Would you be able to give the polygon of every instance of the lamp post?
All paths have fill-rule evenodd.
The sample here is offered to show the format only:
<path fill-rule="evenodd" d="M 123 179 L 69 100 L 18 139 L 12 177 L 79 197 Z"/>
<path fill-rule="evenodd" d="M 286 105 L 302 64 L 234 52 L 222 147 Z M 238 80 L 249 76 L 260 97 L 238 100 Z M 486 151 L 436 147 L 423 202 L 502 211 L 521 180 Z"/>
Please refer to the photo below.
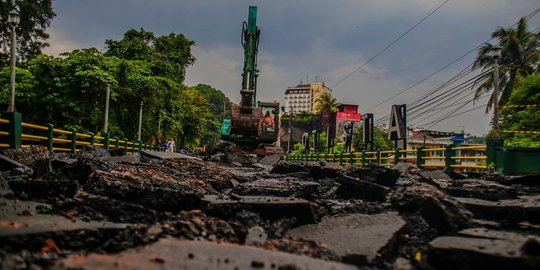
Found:
<path fill-rule="evenodd" d="M 140 110 L 139 119 L 138 132 L 138 136 L 137 140 L 140 141 L 141 141 L 141 136 L 142 122 L 143 106 L 143 101 L 141 101 L 140 104 Z"/>
<path fill-rule="evenodd" d="M 498 110 L 498 106 L 499 84 L 499 62 L 498 62 L 501 55 L 502 48 L 497 46 L 495 46 L 491 48 L 491 56 L 492 56 L 494 60 L 493 73 L 494 71 L 493 78 L 494 76 L 493 82 L 494 86 L 493 101 L 494 112 L 493 125 L 494 133 L 493 135 L 495 139 L 499 138 L 499 129 L 498 125 L 499 121 Z"/>
<path fill-rule="evenodd" d="M 105 104 L 104 123 L 104 133 L 108 133 L 108 126 L 109 108 L 110 90 L 110 82 L 112 81 L 111 78 L 107 78 L 105 81 L 106 85 L 106 95 Z"/>
<path fill-rule="evenodd" d="M 16 60 L 16 28 L 20 21 L 20 14 L 16 11 L 9 12 L 8 21 L 11 27 L 11 46 L 10 69 L 10 98 L 9 103 L 8 112 L 15 112 L 15 74 L 16 68 L 15 70 Z"/>

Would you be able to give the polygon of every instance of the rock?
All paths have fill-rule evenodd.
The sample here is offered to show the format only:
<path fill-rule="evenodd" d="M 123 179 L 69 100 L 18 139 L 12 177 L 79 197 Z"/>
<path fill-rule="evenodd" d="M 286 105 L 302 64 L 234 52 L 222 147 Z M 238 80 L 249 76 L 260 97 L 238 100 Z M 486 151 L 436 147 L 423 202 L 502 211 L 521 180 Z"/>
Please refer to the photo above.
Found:
<path fill-rule="evenodd" d="M 273 155 L 271 156 L 266 156 L 259 161 L 260 164 L 268 166 L 272 166 L 281 160 L 281 157 L 278 155 Z"/>
<path fill-rule="evenodd" d="M 413 265 L 412 265 L 410 261 L 402 257 L 398 257 L 394 262 L 392 266 L 392 269 L 397 270 L 411 270 L 415 269 Z"/>
<path fill-rule="evenodd" d="M 0 198 L 0 203 L 6 207 L 0 207 L 0 238 L 21 235 L 27 235 L 50 232 L 70 231 L 77 230 L 126 228 L 129 224 L 112 223 L 99 221 L 88 222 L 80 220 L 75 217 L 69 219 L 63 216 L 40 214 L 38 209 L 48 206 L 40 203 L 9 200 Z"/>
<path fill-rule="evenodd" d="M 395 212 L 372 215 L 355 214 L 337 217 L 325 217 L 320 223 L 312 225 L 305 225 L 288 231 L 287 235 L 307 240 L 315 241 L 323 244 L 340 256 L 344 262 L 353 263 L 357 265 L 363 265 L 372 263 L 376 258 L 379 251 L 384 247 L 393 239 L 395 234 L 405 225 L 405 221 Z"/>
<path fill-rule="evenodd" d="M 450 176 L 443 171 L 441 170 L 435 170 L 433 171 L 423 171 L 419 173 L 422 176 L 426 178 L 430 178 L 434 180 L 440 180 L 448 182 L 453 180 Z"/>
<path fill-rule="evenodd" d="M 210 158 L 211 161 L 218 162 L 225 161 L 225 154 L 223 153 L 219 153 L 212 155 Z"/>
<path fill-rule="evenodd" d="M 300 224 L 310 223 L 314 223 L 314 215 L 309 201 L 293 198 L 274 197 L 264 196 L 240 196 L 232 194 L 228 197 L 216 195 L 205 195 L 202 201 L 201 209 L 209 215 L 217 216 L 225 219 L 234 217 L 239 212 L 243 210 L 260 214 L 262 218 L 273 220 L 285 217 L 293 217 L 297 219 Z"/>
<path fill-rule="evenodd" d="M 43 198 L 72 198 L 79 191 L 80 187 L 77 181 L 73 180 L 51 180 L 31 179 L 26 180 L 17 180 L 9 181 L 9 186 L 15 195 L 21 198 L 32 199 Z"/>
<path fill-rule="evenodd" d="M 71 156 L 73 155 L 66 153 L 54 153 L 52 158 L 51 161 L 52 168 L 55 172 L 57 170 L 73 164 L 77 163 L 77 158 Z"/>
<path fill-rule="evenodd" d="M 72 255 L 57 263 L 56 267 L 63 269 L 83 268 L 88 269 L 112 269 L 116 268 L 123 269 L 284 269 L 333 269 L 337 270 L 346 269 L 358 269 L 354 266 L 296 255 L 266 250 L 257 248 L 226 243 L 219 244 L 202 241 L 187 241 L 177 240 L 169 237 L 160 240 L 156 243 L 137 249 L 127 250 L 115 255 L 109 255 L 91 254 L 84 257 L 77 255 Z"/>
<path fill-rule="evenodd" d="M 400 175 L 400 171 L 376 166 L 369 166 L 367 167 L 351 167 L 347 173 L 347 175 L 353 178 L 358 180 L 371 182 L 380 185 L 387 187 L 394 187 Z"/>
<path fill-rule="evenodd" d="M 538 186 L 540 185 L 540 181 L 537 180 L 540 179 L 540 175 L 527 175 L 525 176 L 505 176 L 502 181 L 500 181 L 502 184 L 507 185 L 517 185 L 534 186 Z"/>
<path fill-rule="evenodd" d="M 13 160 L 6 156 L 0 154 L 0 170 L 4 171 L 8 170 L 12 171 L 12 175 L 24 177 L 34 174 L 34 170 L 31 168 L 14 160 Z"/>
<path fill-rule="evenodd" d="M 317 191 L 320 184 L 312 181 L 304 181 L 294 178 L 271 178 L 269 179 L 265 179 L 257 180 L 240 184 L 235 187 L 232 192 L 239 195 L 271 196 L 308 198 L 313 196 Z"/>
<path fill-rule="evenodd" d="M 133 163 L 137 163 L 140 162 L 140 159 L 138 155 L 136 154 L 129 154 L 131 155 L 116 156 L 112 156 L 104 159 L 107 161 L 113 164 L 121 162 Z"/>
<path fill-rule="evenodd" d="M 33 145 L 29 148 L 13 149 L 8 149 L 4 150 L 5 155 L 9 158 L 29 167 L 33 168 L 33 178 L 41 178 L 52 171 L 52 169 L 49 152 L 47 148 L 43 146 L 39 145 Z M 13 167 L 16 164 L 12 164 Z"/>
<path fill-rule="evenodd" d="M 403 174 L 413 171 L 417 171 L 418 169 L 418 168 L 415 164 L 404 162 L 399 162 L 399 163 L 393 166 L 392 169 L 399 171 L 402 175 Z"/>
<path fill-rule="evenodd" d="M 408 187 L 392 192 L 389 196 L 393 206 L 401 211 L 412 212 L 419 211 L 422 216 L 429 225 L 440 232 L 452 232 L 464 227 L 468 224 L 472 214 L 460 205 L 456 200 L 430 185 L 423 183 Z"/>
<path fill-rule="evenodd" d="M 257 226 L 255 226 L 250 228 L 249 227 L 248 232 L 246 238 L 246 244 L 249 245 L 263 244 L 267 239 L 268 237 L 263 227 Z"/>
<path fill-rule="evenodd" d="M 308 172 L 307 168 L 305 167 L 303 163 L 284 161 L 279 161 L 279 162 L 275 164 L 271 171 L 271 173 L 280 174 L 285 174 L 301 172 Z"/>
<path fill-rule="evenodd" d="M 142 150 L 144 151 L 140 151 L 141 155 L 149 158 L 162 159 L 185 159 L 202 160 L 201 158 L 179 153 L 167 152 L 163 152 L 147 150 Z"/>
<path fill-rule="evenodd" d="M 463 230 L 459 232 L 459 236 L 446 236 L 437 238 L 429 243 L 429 249 L 428 260 L 429 264 L 439 269 L 538 269 L 540 265 L 538 258 L 540 254 L 536 253 L 532 254 L 526 252 L 527 248 L 538 243 L 538 239 L 533 236 L 501 231 L 493 231 L 479 228 Z"/>
<path fill-rule="evenodd" d="M 483 219 L 503 221 L 508 224 L 516 224 L 522 221 L 527 221 L 535 223 L 540 223 L 540 195 L 532 195 L 530 196 L 521 196 L 517 199 L 508 200 L 492 201 L 470 198 L 456 198 L 456 200 L 463 204 L 468 209 L 473 212 L 475 217 Z"/>
<path fill-rule="evenodd" d="M 366 180 L 356 179 L 346 175 L 344 175 L 337 180 L 340 184 L 337 191 L 336 190 L 336 195 L 341 198 L 348 199 L 354 198 L 357 199 L 364 199 L 370 201 L 385 201 L 386 197 L 390 190 L 389 188 Z"/>

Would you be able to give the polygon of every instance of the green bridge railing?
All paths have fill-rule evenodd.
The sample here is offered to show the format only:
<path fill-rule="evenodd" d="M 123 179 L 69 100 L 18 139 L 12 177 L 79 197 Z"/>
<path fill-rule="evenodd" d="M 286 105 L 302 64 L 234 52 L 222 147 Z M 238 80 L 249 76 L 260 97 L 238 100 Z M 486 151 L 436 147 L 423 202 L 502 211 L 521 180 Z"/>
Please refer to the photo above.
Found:
<path fill-rule="evenodd" d="M 144 143 L 141 141 L 128 140 L 127 138 L 111 137 L 109 133 L 104 133 L 100 136 L 93 133 L 80 133 L 73 129 L 65 130 L 56 128 L 51 124 L 38 125 L 29 123 L 22 122 L 22 117 L 20 113 L 2 113 L 0 120 L 0 149 L 12 148 L 10 149 L 28 148 L 32 145 L 44 145 L 52 152 L 67 152 L 76 153 L 85 145 L 90 145 L 102 147 L 109 150 L 122 149 L 126 155 L 143 150 L 150 150 L 163 151 L 162 145 L 152 145 Z"/>
<path fill-rule="evenodd" d="M 489 168 L 488 164 L 494 160 L 486 154 L 487 145 L 469 146 L 456 146 L 450 145 L 443 148 L 425 148 L 420 147 L 414 150 L 403 150 L 398 148 L 394 150 L 384 151 L 368 151 L 345 153 L 328 154 L 320 153 L 296 154 L 290 154 L 286 156 L 286 160 L 293 161 L 319 161 L 324 160 L 342 165 L 364 166 L 370 164 L 375 164 L 381 166 L 393 166 L 402 161 L 414 163 L 420 168 L 443 168 L 444 170 L 461 169 L 487 170 Z M 475 150 L 484 154 L 482 155 L 465 156 L 460 153 L 465 150 Z"/>

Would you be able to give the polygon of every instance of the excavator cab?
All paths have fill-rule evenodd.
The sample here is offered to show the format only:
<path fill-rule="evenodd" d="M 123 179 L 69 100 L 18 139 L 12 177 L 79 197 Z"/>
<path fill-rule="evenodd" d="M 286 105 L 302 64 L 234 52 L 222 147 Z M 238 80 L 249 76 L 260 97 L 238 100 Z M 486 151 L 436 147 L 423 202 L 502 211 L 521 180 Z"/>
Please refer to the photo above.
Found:
<path fill-rule="evenodd" d="M 259 130 L 258 133 L 259 141 L 263 143 L 275 143 L 279 129 L 279 103 L 273 102 L 258 102 L 258 107 L 262 109 L 261 116 L 258 127 Z"/>

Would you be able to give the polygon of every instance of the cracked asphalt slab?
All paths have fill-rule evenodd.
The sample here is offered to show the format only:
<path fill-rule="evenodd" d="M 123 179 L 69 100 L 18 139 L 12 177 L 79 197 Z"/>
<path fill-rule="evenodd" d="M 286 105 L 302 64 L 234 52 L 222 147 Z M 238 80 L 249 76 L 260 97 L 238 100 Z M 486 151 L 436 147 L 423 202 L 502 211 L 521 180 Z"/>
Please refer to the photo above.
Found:
<path fill-rule="evenodd" d="M 288 162 L 272 158 L 263 159 L 260 165 L 253 156 L 233 152 L 208 154 L 205 158 L 181 154 L 144 151 L 140 155 L 116 156 L 101 148 L 86 147 L 78 154 L 49 154 L 43 147 L 35 146 L 30 149 L 4 151 L 0 161 L 0 269 L 479 269 L 536 269 L 540 267 L 540 183 L 533 181 L 534 176 L 508 177 L 488 173 L 450 174 L 440 171 L 420 171 L 410 164 L 399 164 L 394 168 L 340 166 L 325 162 Z"/>

